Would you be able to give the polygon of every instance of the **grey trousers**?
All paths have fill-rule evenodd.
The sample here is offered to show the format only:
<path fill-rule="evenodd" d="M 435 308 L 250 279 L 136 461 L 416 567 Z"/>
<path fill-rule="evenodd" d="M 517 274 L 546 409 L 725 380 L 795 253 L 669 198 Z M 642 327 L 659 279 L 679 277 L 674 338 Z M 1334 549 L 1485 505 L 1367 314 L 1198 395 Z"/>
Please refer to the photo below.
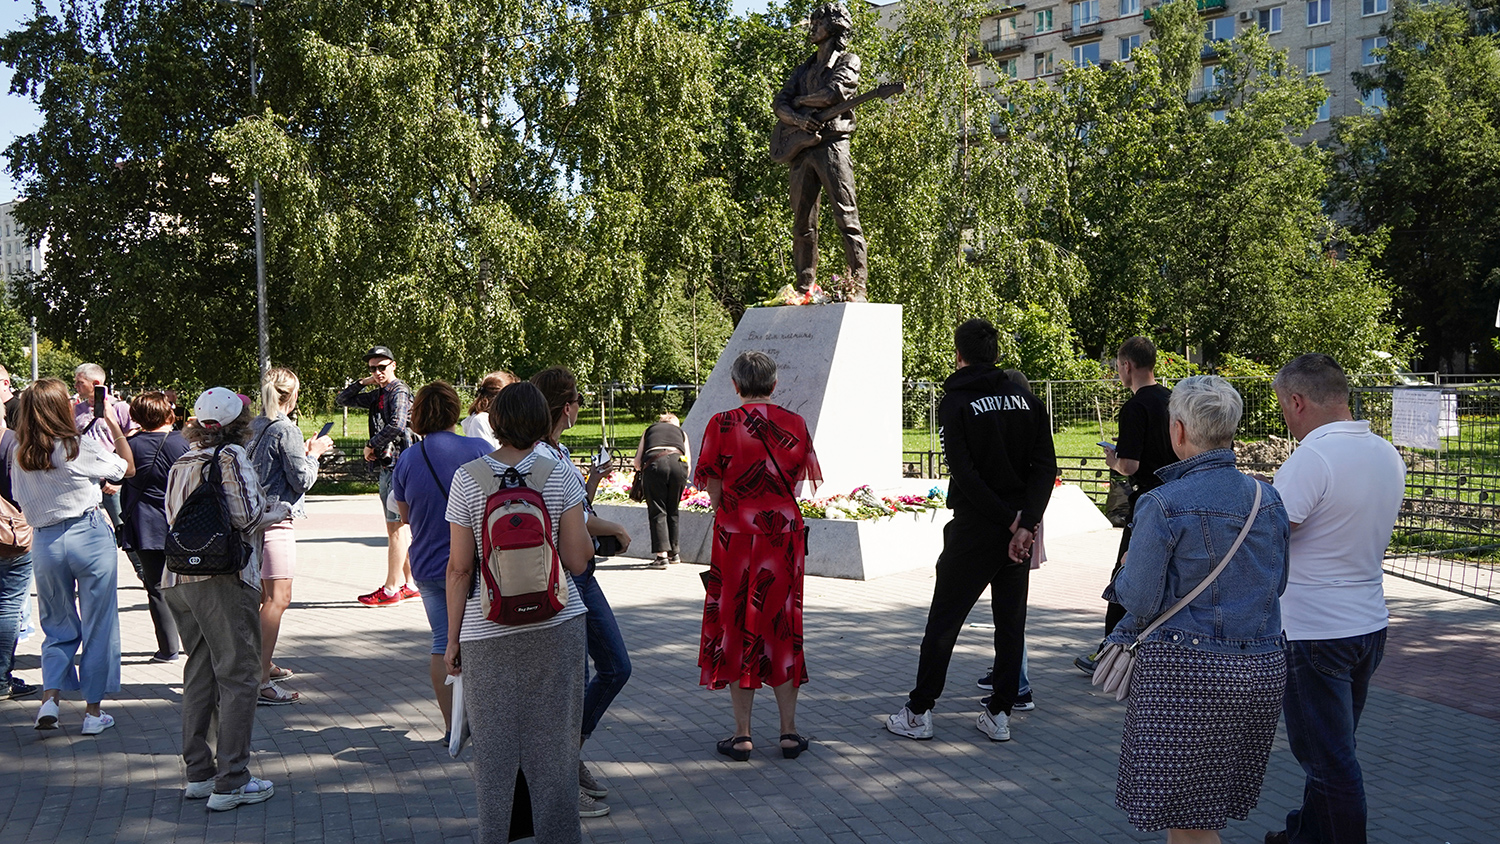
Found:
<path fill-rule="evenodd" d="M 183 684 L 183 754 L 189 782 L 215 781 L 215 791 L 225 794 L 249 782 L 248 762 L 260 680 L 261 632 L 259 612 L 260 592 L 242 581 L 238 575 L 222 575 L 200 582 L 182 583 L 162 590 L 179 628 L 186 657 Z"/>
<path fill-rule="evenodd" d="M 586 622 L 582 615 L 554 627 L 490 639 L 460 643 L 465 705 L 472 732 L 480 844 L 504 844 L 508 839 L 517 771 L 524 771 L 530 792 L 536 840 L 539 844 L 582 842 L 578 808 L 578 758 L 583 705 Z"/>

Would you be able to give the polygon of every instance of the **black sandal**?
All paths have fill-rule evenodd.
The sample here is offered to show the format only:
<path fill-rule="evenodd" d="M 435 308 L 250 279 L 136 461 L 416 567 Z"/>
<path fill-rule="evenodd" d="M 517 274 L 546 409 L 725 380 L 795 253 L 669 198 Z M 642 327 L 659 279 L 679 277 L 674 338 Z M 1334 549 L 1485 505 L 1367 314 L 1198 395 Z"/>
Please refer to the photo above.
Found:
<path fill-rule="evenodd" d="M 751 751 L 738 749 L 733 746 L 739 743 L 752 741 L 751 736 L 739 736 L 718 741 L 716 746 L 719 753 L 736 761 L 744 762 L 749 760 Z"/>
<path fill-rule="evenodd" d="M 782 753 L 784 758 L 789 759 L 795 759 L 803 752 L 807 750 L 809 746 L 809 742 L 808 738 L 794 733 L 795 734 L 783 734 L 780 738 L 781 741 L 794 741 L 798 743 L 792 747 L 782 747 Z"/>

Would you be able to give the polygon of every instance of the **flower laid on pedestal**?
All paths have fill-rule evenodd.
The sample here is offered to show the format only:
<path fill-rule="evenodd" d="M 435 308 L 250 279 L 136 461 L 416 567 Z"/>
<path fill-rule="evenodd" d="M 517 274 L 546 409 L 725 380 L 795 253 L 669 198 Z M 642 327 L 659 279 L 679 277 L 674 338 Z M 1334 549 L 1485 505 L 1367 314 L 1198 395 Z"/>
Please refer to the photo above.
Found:
<path fill-rule="evenodd" d="M 869 485 L 863 485 L 844 495 L 815 499 L 800 499 L 798 504 L 804 518 L 842 520 L 876 520 L 894 517 L 901 513 L 911 513 L 915 516 L 935 510 L 946 509 L 947 505 L 943 492 L 937 486 L 930 489 L 927 495 L 877 496 Z M 629 502 L 628 493 L 633 477 L 631 473 L 618 472 L 601 483 L 595 501 L 600 502 Z M 681 509 L 692 512 L 710 512 L 712 507 L 707 493 L 692 486 L 686 486 L 681 501 Z"/>

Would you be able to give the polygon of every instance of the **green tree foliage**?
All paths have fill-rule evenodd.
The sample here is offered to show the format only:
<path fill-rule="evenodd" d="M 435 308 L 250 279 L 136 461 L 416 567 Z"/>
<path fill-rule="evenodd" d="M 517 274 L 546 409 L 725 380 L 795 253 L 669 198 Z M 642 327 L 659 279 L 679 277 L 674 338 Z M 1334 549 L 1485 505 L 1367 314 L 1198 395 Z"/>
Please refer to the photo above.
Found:
<path fill-rule="evenodd" d="M 1492 316 L 1500 296 L 1500 50 L 1490 3 L 1450 2 L 1421 5 L 1397 0 L 1385 33 L 1389 39 L 1382 64 L 1355 77 L 1362 94 L 1383 90 L 1387 107 L 1343 120 L 1336 128 L 1337 170 L 1332 194 L 1357 230 L 1390 238 L 1377 264 L 1393 279 L 1401 312 L 1418 330 L 1421 370 L 1437 369 L 1477 350 L 1475 365 L 1485 372 L 1500 367 Z"/>
<path fill-rule="evenodd" d="M 51 239 L 53 259 L 20 303 L 52 337 L 112 368 L 121 380 L 249 383 L 255 367 L 250 183 L 261 181 L 267 218 L 272 356 L 313 384 L 339 384 L 354 371 L 358 351 L 378 341 L 393 347 L 407 376 L 471 380 L 488 369 L 570 364 L 586 380 L 688 381 L 705 375 L 742 310 L 792 279 L 785 170 L 766 156 L 773 93 L 811 50 L 799 26 L 813 0 L 791 0 L 762 14 L 732 17 L 727 0 L 402 0 L 279 0 L 258 12 L 259 98 L 249 98 L 250 27 L 244 10 L 215 0 L 64 0 L 55 15 L 39 0 L 29 25 L 0 39 L 15 90 L 38 101 L 45 123 L 6 151 L 27 195 L 21 222 Z M 1224 49 L 1225 85 L 1207 99 L 1194 96 L 1202 34 L 1190 3 L 1161 8 L 1156 42 L 1129 67 L 1070 69 L 1059 85 L 980 86 L 972 61 L 987 4 L 973 0 L 908 3 L 894 31 L 876 26 L 872 8 L 853 5 L 866 88 L 885 78 L 907 81 L 906 96 L 861 107 L 853 143 L 862 219 L 870 245 L 872 299 L 904 305 L 906 375 L 938 379 L 950 368 L 952 326 L 973 315 L 1001 326 L 1007 360 L 1035 378 L 1095 376 L 1098 357 L 1129 333 L 1264 361 L 1314 347 L 1343 357 L 1399 345 L 1383 319 L 1387 295 L 1368 261 L 1383 241 L 1351 238 L 1320 213 L 1323 153 L 1291 144 L 1322 96 L 1253 34 Z M 838 232 L 823 227 L 823 278 L 843 266 Z"/>

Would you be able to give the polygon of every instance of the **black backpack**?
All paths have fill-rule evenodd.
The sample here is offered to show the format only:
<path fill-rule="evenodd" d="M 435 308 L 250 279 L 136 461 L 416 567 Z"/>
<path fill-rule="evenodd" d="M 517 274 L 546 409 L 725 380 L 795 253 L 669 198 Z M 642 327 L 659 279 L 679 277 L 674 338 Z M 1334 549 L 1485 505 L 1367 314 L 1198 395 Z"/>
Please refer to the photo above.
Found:
<path fill-rule="evenodd" d="M 199 576 L 238 574 L 251 560 L 251 548 L 244 540 L 242 532 L 232 527 L 224 495 L 219 457 L 225 445 L 220 445 L 215 450 L 205 470 L 205 477 L 179 509 L 168 530 L 165 542 L 166 569 L 178 574 Z"/>

